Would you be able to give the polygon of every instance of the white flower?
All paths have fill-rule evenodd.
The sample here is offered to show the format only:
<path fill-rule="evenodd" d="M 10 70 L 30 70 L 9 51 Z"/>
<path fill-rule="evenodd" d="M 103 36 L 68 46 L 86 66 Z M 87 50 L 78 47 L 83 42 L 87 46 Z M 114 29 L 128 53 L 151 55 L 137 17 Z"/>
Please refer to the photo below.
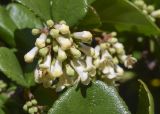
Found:
<path fill-rule="evenodd" d="M 76 39 L 78 39 L 82 41 L 87 42 L 92 40 L 92 34 L 88 31 L 83 31 L 81 32 L 77 32 L 73 33 L 73 37 Z"/>
<path fill-rule="evenodd" d="M 89 71 L 96 68 L 94 66 L 92 63 L 92 57 L 91 56 L 87 56 L 86 59 L 86 71 Z"/>
<path fill-rule="evenodd" d="M 85 72 L 85 67 L 82 65 L 84 64 L 79 61 L 71 61 L 71 65 L 72 65 L 79 76 L 80 79 L 82 84 L 87 85 L 90 83 L 90 78 L 89 80 L 88 72 Z"/>
<path fill-rule="evenodd" d="M 43 63 L 39 65 L 40 68 L 45 69 L 49 69 L 51 65 L 51 54 L 48 54 Z"/>
<path fill-rule="evenodd" d="M 111 57 L 111 54 L 106 50 L 104 51 L 103 51 L 101 56 L 100 61 L 101 64 L 105 64 L 106 62 L 110 61 L 111 64 L 112 55 Z"/>
<path fill-rule="evenodd" d="M 29 63 L 33 62 L 33 60 L 37 54 L 38 53 L 38 49 L 39 48 L 35 47 L 33 48 L 26 54 L 25 54 L 24 58 L 25 62 Z"/>
<path fill-rule="evenodd" d="M 63 74 L 62 67 L 62 62 L 61 62 L 58 60 L 56 60 L 54 64 L 51 65 L 51 72 L 53 77 L 59 77 Z"/>
<path fill-rule="evenodd" d="M 67 55 L 66 55 L 65 51 L 63 51 L 60 47 L 58 50 L 58 54 L 57 58 L 58 60 L 63 62 L 63 61 L 67 59 Z"/>
<path fill-rule="evenodd" d="M 42 83 L 42 77 L 43 75 L 42 70 L 40 70 L 37 66 L 34 72 L 34 74 L 35 82 L 40 83 Z"/>
<path fill-rule="evenodd" d="M 119 65 L 116 65 L 115 68 L 115 70 L 118 76 L 122 76 L 124 73 L 123 67 L 122 69 Z"/>
<path fill-rule="evenodd" d="M 105 66 L 105 67 L 102 72 L 108 77 L 106 78 L 113 79 L 116 77 L 117 77 L 117 75 L 113 67 L 111 66 Z"/>
<path fill-rule="evenodd" d="M 57 40 L 57 41 L 60 45 L 63 50 L 67 50 L 68 49 L 72 46 L 72 42 L 67 38 L 60 36 L 62 37 L 58 37 Z"/>
<path fill-rule="evenodd" d="M 96 58 L 100 56 L 100 52 L 101 48 L 98 44 L 94 49 L 95 51 L 94 58 Z"/>
<path fill-rule="evenodd" d="M 152 16 L 156 18 L 160 18 L 160 8 L 159 10 L 154 11 L 151 13 L 151 17 Z"/>
<path fill-rule="evenodd" d="M 70 33 L 69 26 L 68 26 L 64 24 L 57 24 L 54 26 L 58 31 L 59 29 L 60 33 L 65 34 L 69 34 Z"/>
<path fill-rule="evenodd" d="M 124 54 L 124 46 L 120 43 L 115 43 L 113 46 L 116 50 L 117 53 L 120 54 Z"/>
<path fill-rule="evenodd" d="M 95 53 L 94 48 L 88 46 L 82 43 L 80 43 L 80 47 L 81 45 L 80 49 L 82 52 L 89 56 L 92 56 L 93 57 Z"/>

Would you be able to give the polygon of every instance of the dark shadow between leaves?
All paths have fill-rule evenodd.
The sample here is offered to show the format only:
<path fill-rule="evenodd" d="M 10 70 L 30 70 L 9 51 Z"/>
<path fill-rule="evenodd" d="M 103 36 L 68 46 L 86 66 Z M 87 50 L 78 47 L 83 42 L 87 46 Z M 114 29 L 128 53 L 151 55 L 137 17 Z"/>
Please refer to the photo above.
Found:
<path fill-rule="evenodd" d="M 80 90 L 83 97 L 86 98 L 87 96 L 87 89 L 91 87 L 92 86 L 92 82 L 88 85 L 84 85 L 81 83 L 78 84 L 76 90 L 76 91 Z"/>

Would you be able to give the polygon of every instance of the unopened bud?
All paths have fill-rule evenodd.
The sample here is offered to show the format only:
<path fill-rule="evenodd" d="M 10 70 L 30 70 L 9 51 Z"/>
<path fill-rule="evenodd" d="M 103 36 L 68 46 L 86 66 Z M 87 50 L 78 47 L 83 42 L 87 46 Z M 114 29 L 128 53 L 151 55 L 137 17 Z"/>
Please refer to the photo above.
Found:
<path fill-rule="evenodd" d="M 43 69 L 47 69 L 50 68 L 51 62 L 51 54 L 48 54 L 44 61 L 44 63 L 40 64 L 39 67 Z"/>
<path fill-rule="evenodd" d="M 62 37 L 58 37 L 57 40 L 63 50 L 66 50 L 70 48 L 72 44 L 72 43 L 68 38 Z"/>
<path fill-rule="evenodd" d="M 160 8 L 159 10 L 154 11 L 151 13 L 151 17 L 152 16 L 156 18 L 160 18 Z"/>
<path fill-rule="evenodd" d="M 63 51 L 60 47 L 58 50 L 58 57 L 57 58 L 58 60 L 63 62 L 63 61 L 67 59 L 67 55 L 66 55 L 65 51 Z"/>
<path fill-rule="evenodd" d="M 43 57 L 44 57 L 48 54 L 49 50 L 48 47 L 44 47 L 46 48 L 41 48 L 39 51 L 39 55 Z"/>
<path fill-rule="evenodd" d="M 41 30 L 40 32 L 40 29 L 32 29 L 32 35 L 36 35 L 40 34 Z"/>
<path fill-rule="evenodd" d="M 33 60 L 37 54 L 38 53 L 38 49 L 39 48 L 35 47 L 29 51 L 24 57 L 25 62 L 29 63 L 33 62 Z"/>
<path fill-rule="evenodd" d="M 92 34 L 88 31 L 84 31 L 82 32 L 77 32 L 73 33 L 73 37 L 76 39 L 78 39 L 82 41 L 87 42 L 92 40 Z"/>
<path fill-rule="evenodd" d="M 59 30 L 61 34 L 69 34 L 70 33 L 69 26 L 68 26 L 64 24 L 58 24 L 54 26 L 55 28 Z"/>
<path fill-rule="evenodd" d="M 59 37 L 59 30 L 55 29 L 51 29 L 50 32 L 50 36 L 51 34 L 52 38 L 56 38 Z"/>
<path fill-rule="evenodd" d="M 49 28 L 53 27 L 54 23 L 53 20 L 48 20 L 46 23 Z"/>
<path fill-rule="evenodd" d="M 68 64 L 65 65 L 66 70 L 66 74 L 70 76 L 75 76 L 75 72 L 73 68 Z"/>
<path fill-rule="evenodd" d="M 75 57 L 73 58 L 77 58 L 81 57 L 81 52 L 77 49 L 73 47 L 71 48 L 70 49 L 71 54 Z"/>
<path fill-rule="evenodd" d="M 37 101 L 38 100 L 35 99 L 31 100 L 31 101 L 33 105 L 37 105 Z"/>
<path fill-rule="evenodd" d="M 45 47 L 45 43 L 47 38 L 47 35 L 44 33 L 42 33 L 39 38 L 36 39 L 36 41 L 35 45 L 40 48 L 41 48 Z"/>

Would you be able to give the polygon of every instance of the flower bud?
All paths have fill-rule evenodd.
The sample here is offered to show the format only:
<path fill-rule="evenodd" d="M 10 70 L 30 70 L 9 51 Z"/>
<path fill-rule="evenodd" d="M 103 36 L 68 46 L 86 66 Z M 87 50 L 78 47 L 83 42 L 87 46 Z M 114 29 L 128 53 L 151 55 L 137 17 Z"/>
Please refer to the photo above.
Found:
<path fill-rule="evenodd" d="M 37 105 L 37 101 L 38 100 L 35 99 L 31 100 L 31 101 L 33 105 Z"/>
<path fill-rule="evenodd" d="M 45 47 L 45 43 L 47 38 L 47 35 L 44 33 L 42 33 L 39 38 L 36 39 L 35 45 L 40 48 L 41 48 Z"/>
<path fill-rule="evenodd" d="M 64 35 L 65 34 L 70 34 L 69 26 L 68 26 L 64 24 L 58 24 L 54 26 L 56 29 L 60 31 L 60 33 Z"/>
<path fill-rule="evenodd" d="M 45 69 L 49 69 L 51 64 L 51 54 L 48 54 L 43 63 L 39 65 L 40 68 Z"/>
<path fill-rule="evenodd" d="M 33 106 L 32 105 L 32 102 L 29 101 L 25 104 L 29 107 Z"/>
<path fill-rule="evenodd" d="M 53 20 L 48 20 L 46 23 L 49 28 L 53 27 L 54 23 Z"/>
<path fill-rule="evenodd" d="M 63 51 L 60 47 L 58 50 L 58 55 L 57 59 L 62 62 L 67 59 L 67 55 L 66 55 L 65 51 Z"/>
<path fill-rule="evenodd" d="M 94 49 L 95 52 L 94 57 L 95 58 L 99 57 L 100 56 L 100 52 L 101 48 L 98 44 Z"/>
<path fill-rule="evenodd" d="M 46 48 L 41 48 L 39 51 L 39 55 L 43 57 L 44 57 L 48 54 L 49 50 L 48 47 L 44 47 Z"/>
<path fill-rule="evenodd" d="M 73 47 L 69 49 L 71 50 L 70 51 L 74 58 L 80 58 L 81 56 L 81 52 L 77 49 Z"/>
<path fill-rule="evenodd" d="M 117 50 L 115 51 L 119 54 L 124 54 L 125 53 L 124 48 L 124 47 L 121 43 L 117 43 L 112 46 Z"/>
<path fill-rule="evenodd" d="M 29 63 L 33 62 L 33 60 L 37 54 L 38 53 L 38 49 L 39 48 L 35 47 L 33 48 L 26 54 L 25 54 L 24 58 L 25 62 Z"/>
<path fill-rule="evenodd" d="M 51 29 L 50 32 L 50 36 L 51 34 L 52 38 L 56 38 L 59 37 L 59 30 L 55 29 Z"/>
<path fill-rule="evenodd" d="M 87 42 L 92 40 L 92 34 L 88 31 L 84 31 L 82 32 L 77 32 L 73 33 L 73 37 L 76 39 L 78 39 L 82 41 Z"/>
<path fill-rule="evenodd" d="M 152 13 L 155 9 L 156 8 L 152 5 L 148 5 L 147 10 L 149 13 Z"/>
<path fill-rule="evenodd" d="M 31 106 L 31 108 L 29 108 L 28 113 L 30 114 L 34 114 L 34 110 Z"/>
<path fill-rule="evenodd" d="M 112 44 L 119 42 L 118 41 L 118 39 L 113 37 L 113 38 L 108 39 L 108 42 Z"/>
<path fill-rule="evenodd" d="M 68 64 L 65 65 L 66 73 L 67 75 L 71 76 L 75 76 L 75 72 L 73 68 Z"/>
<path fill-rule="evenodd" d="M 151 13 L 151 17 L 152 16 L 156 18 L 160 18 L 160 8 L 159 10 L 154 11 Z"/>
<path fill-rule="evenodd" d="M 60 45 L 63 50 L 65 50 L 69 49 L 72 45 L 71 41 L 67 38 L 63 37 L 59 37 L 58 36 L 57 41 Z"/>
<path fill-rule="evenodd" d="M 51 72 L 53 77 L 61 77 L 59 76 L 63 75 L 62 66 L 62 62 L 61 62 L 58 60 L 56 60 L 54 64 L 51 65 Z"/>
<path fill-rule="evenodd" d="M 26 104 L 23 106 L 23 110 L 27 111 L 28 110 L 28 106 Z"/>
<path fill-rule="evenodd" d="M 32 35 L 36 35 L 40 34 L 41 30 L 40 32 L 40 29 L 32 29 Z"/>
<path fill-rule="evenodd" d="M 42 83 L 42 78 L 43 74 L 41 70 L 39 69 L 38 68 L 37 66 L 34 72 L 34 76 L 36 84 L 37 83 Z"/>

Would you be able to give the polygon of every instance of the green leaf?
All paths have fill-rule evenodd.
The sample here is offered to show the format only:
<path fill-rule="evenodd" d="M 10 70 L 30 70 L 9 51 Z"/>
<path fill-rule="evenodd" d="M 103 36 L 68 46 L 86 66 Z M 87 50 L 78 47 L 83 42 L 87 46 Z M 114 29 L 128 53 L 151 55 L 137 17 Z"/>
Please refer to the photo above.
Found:
<path fill-rule="evenodd" d="M 119 95 L 115 87 L 106 85 L 105 83 L 98 81 L 97 82 L 93 82 L 90 87 L 86 87 L 86 86 L 78 88 L 75 87 L 77 86 L 72 87 L 65 92 L 55 103 L 51 109 L 50 109 L 48 114 L 130 114 L 127 107 Z"/>
<path fill-rule="evenodd" d="M 1 108 L 0 110 L 0 114 L 5 114 L 5 113 Z"/>
<path fill-rule="evenodd" d="M 109 28 L 116 29 L 121 32 L 124 31 L 128 31 L 140 33 L 147 35 L 159 35 L 160 33 L 160 31 L 158 27 L 153 23 L 149 17 L 142 13 L 142 11 L 141 11 L 130 2 L 127 0 L 96 0 L 98 1 L 94 2 L 94 6 L 100 16 L 101 20 L 103 24 L 102 28 L 105 30 L 108 30 Z"/>
<path fill-rule="evenodd" d="M 8 94 L 2 93 L 0 95 L 0 108 L 3 108 L 6 101 L 8 100 L 9 96 L 6 95 Z M 0 112 L 0 114 L 1 114 L 1 113 Z"/>
<path fill-rule="evenodd" d="M 79 28 L 88 29 L 92 29 L 98 27 L 102 26 L 101 25 L 101 21 L 99 16 L 93 7 L 89 7 L 87 14 L 84 18 L 80 23 L 78 27 Z"/>
<path fill-rule="evenodd" d="M 53 20 L 59 22 L 57 21 L 65 20 L 67 23 L 68 24 L 71 26 L 77 24 L 78 22 L 79 21 L 86 15 L 87 11 L 87 7 L 88 5 L 86 0 L 51 0 L 53 1 L 52 10 L 52 14 Z"/>
<path fill-rule="evenodd" d="M 6 9 L 1 6 L 0 7 L 0 38 L 7 44 L 12 47 L 15 47 L 14 34 L 14 32 L 16 28 L 16 26 L 9 16 L 7 11 L 6 10 Z"/>
<path fill-rule="evenodd" d="M 154 101 L 150 91 L 149 90 L 146 84 L 141 80 L 139 80 L 140 84 L 139 94 L 139 98 L 138 109 L 137 114 L 154 114 Z"/>
<path fill-rule="evenodd" d="M 42 24 L 39 18 L 36 17 L 30 10 L 25 7 L 21 5 L 16 3 L 11 3 L 13 4 L 9 4 L 7 7 L 7 8 L 9 12 L 9 14 L 11 18 L 16 25 L 19 29 L 32 28 L 41 28 L 42 26 Z"/>
<path fill-rule="evenodd" d="M 12 51 L 7 48 L 3 47 L 1 47 L 0 50 L 0 59 L 1 57 L 0 62 L 0 71 L 6 75 L 6 76 L 12 80 L 18 82 L 16 83 L 23 86 L 27 86 L 26 85 L 25 79 L 24 79 L 22 70 L 18 61 L 16 57 Z"/>
<path fill-rule="evenodd" d="M 37 15 L 41 17 L 42 19 L 46 20 L 51 19 L 50 13 L 51 15 L 50 10 L 50 0 L 15 0 L 27 7 L 31 10 Z"/>
<path fill-rule="evenodd" d="M 88 4 L 91 4 L 97 0 L 87 0 Z"/>

